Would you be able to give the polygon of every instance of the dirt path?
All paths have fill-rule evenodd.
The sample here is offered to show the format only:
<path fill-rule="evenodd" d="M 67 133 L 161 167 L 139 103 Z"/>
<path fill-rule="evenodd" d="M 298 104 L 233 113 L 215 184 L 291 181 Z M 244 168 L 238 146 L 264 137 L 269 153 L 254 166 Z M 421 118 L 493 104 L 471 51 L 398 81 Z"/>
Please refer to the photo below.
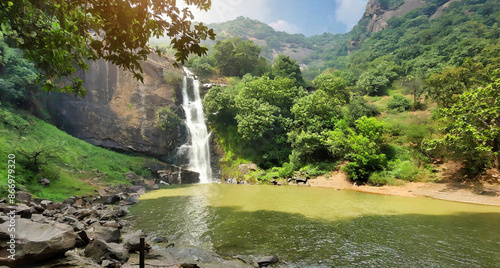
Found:
<path fill-rule="evenodd" d="M 317 187 L 341 189 L 349 189 L 369 193 L 391 195 L 409 197 L 428 197 L 445 200 L 479 204 L 500 206 L 500 182 L 482 182 L 470 183 L 464 182 L 460 183 L 450 179 L 446 179 L 446 181 L 438 183 L 410 182 L 402 186 L 383 186 L 379 187 L 375 186 L 356 186 L 349 182 L 345 173 L 341 172 L 334 172 L 327 176 L 321 176 L 315 179 L 309 180 L 308 184 L 313 187 Z M 445 173 L 440 175 L 446 175 L 446 171 Z"/>

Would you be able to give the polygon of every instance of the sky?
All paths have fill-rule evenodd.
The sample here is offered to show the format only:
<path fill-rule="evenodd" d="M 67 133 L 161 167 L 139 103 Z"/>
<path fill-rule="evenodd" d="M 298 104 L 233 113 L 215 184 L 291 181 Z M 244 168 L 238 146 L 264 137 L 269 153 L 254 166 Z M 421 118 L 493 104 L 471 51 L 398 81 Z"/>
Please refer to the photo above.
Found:
<path fill-rule="evenodd" d="M 275 29 L 279 31 L 284 31 L 290 33 L 301 33 L 307 36 L 321 34 L 325 32 L 338 33 L 345 33 L 352 29 L 363 15 L 368 0 L 212 0 L 212 8 L 207 12 L 192 9 L 196 21 L 207 23 L 218 22 L 222 22 L 235 19 L 239 16 L 247 17 L 267 23 Z"/>

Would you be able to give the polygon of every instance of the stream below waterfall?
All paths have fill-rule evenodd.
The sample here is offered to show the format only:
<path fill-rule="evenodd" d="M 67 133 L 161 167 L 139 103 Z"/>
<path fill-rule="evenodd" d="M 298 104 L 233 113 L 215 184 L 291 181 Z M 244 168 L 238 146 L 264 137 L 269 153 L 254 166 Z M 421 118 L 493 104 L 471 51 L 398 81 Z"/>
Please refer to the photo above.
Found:
<path fill-rule="evenodd" d="M 237 255 L 254 256 L 277 255 L 284 266 L 293 267 L 497 267 L 500 262 L 500 207 L 469 204 L 422 198 L 410 198 L 369 194 L 345 190 L 284 186 L 208 184 L 170 186 L 166 189 L 149 192 L 141 197 L 141 202 L 130 209 L 135 221 L 135 227 L 146 230 L 151 237 L 164 236 L 177 246 L 185 247 L 196 246 L 228 257 Z"/>

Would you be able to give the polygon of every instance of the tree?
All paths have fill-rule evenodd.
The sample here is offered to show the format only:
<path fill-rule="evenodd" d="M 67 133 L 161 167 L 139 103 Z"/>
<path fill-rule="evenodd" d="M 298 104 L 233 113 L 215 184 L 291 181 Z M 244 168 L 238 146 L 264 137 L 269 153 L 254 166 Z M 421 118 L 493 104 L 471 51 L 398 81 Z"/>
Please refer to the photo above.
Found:
<path fill-rule="evenodd" d="M 3 33 L 14 44 L 25 52 L 24 56 L 31 60 L 40 72 L 38 80 L 44 84 L 44 90 L 50 91 L 58 89 L 56 84 L 79 69 L 86 70 L 88 66 L 86 60 L 104 59 L 132 72 L 137 79 L 142 80 L 140 62 L 145 60 L 154 50 L 147 42 L 153 37 L 167 36 L 171 38 L 171 45 L 177 52 L 175 56 L 182 64 L 190 53 L 205 54 L 208 49 L 200 46 L 200 41 L 207 38 L 214 39 L 215 34 L 202 23 L 192 25 L 193 16 L 188 8 L 180 9 L 175 5 L 175 1 L 139 0 L 74 0 L 70 1 L 50 0 L 44 1 L 32 0 L 0 1 L 0 23 Z M 71 85 L 60 88 L 60 90 L 80 95 L 85 95 L 81 79 L 73 76 Z M 201 10 L 208 10 L 211 4 L 211 0 L 185 0 L 185 4 L 192 5 Z"/>
<path fill-rule="evenodd" d="M 372 96 L 375 95 L 380 95 L 383 93 L 383 89 L 385 89 L 390 83 L 390 81 L 384 76 L 380 76 L 372 72 L 369 71 L 362 74 L 357 82 L 357 86 L 361 89 L 363 94 L 367 94 Z"/>
<path fill-rule="evenodd" d="M 453 103 L 449 108 L 445 108 L 438 110 L 438 117 L 449 123 L 443 130 L 445 134 L 443 138 L 425 142 L 428 149 L 434 149 L 439 146 L 443 146 L 452 150 L 458 153 L 466 159 L 465 163 L 469 172 L 476 173 L 484 169 L 488 164 L 487 158 L 494 159 L 495 166 L 499 167 L 500 139 L 500 69 L 497 69 L 494 73 L 493 81 L 485 86 L 477 88 L 469 88 L 455 98 Z"/>
<path fill-rule="evenodd" d="M 304 83 L 300 68 L 296 61 L 292 60 L 289 56 L 283 55 L 278 55 L 274 62 L 272 66 L 272 75 L 275 77 L 282 77 L 289 78 L 295 80 L 298 85 L 303 85 Z"/>
<path fill-rule="evenodd" d="M 489 77 L 484 77 L 483 72 L 483 64 L 475 62 L 469 58 L 459 67 L 455 67 L 449 68 L 440 73 L 434 74 L 429 77 L 426 82 L 430 89 L 430 96 L 441 105 L 445 107 L 451 107 L 455 101 L 455 96 L 462 93 L 465 90 L 474 86 L 484 85 L 485 80 L 489 80 Z"/>
<path fill-rule="evenodd" d="M 324 72 L 317 76 L 313 81 L 313 83 L 316 88 L 325 92 L 331 97 L 337 100 L 339 104 L 344 104 L 349 103 L 350 98 L 350 94 L 346 87 L 347 83 L 344 78 L 340 77 L 337 72 L 326 73 L 328 72 Z"/>
<path fill-rule="evenodd" d="M 229 76 L 237 76 L 241 77 L 246 74 L 254 71 L 260 62 L 259 60 L 259 56 L 261 49 L 251 41 L 244 41 L 240 38 L 231 38 L 217 42 L 213 47 L 213 52 L 211 56 L 214 60 L 215 65 L 220 71 L 222 75 Z"/>
<path fill-rule="evenodd" d="M 352 180 L 359 184 L 366 182 L 371 173 L 375 171 L 384 169 L 387 164 L 387 156 L 381 152 L 382 138 L 385 126 L 384 123 L 379 121 L 375 118 L 368 118 L 365 116 L 355 121 L 355 128 L 350 128 L 344 120 L 340 120 L 336 125 L 335 130 L 327 132 L 327 138 L 325 142 L 328 146 L 328 149 L 334 157 L 340 160 L 345 160 L 349 161 L 344 168 L 346 172 Z"/>
<path fill-rule="evenodd" d="M 348 104 L 344 106 L 342 110 L 344 119 L 349 126 L 354 126 L 356 121 L 360 118 L 364 116 L 369 117 L 377 116 L 379 113 L 376 106 L 369 104 L 367 100 L 360 96 L 356 96 Z"/>
<path fill-rule="evenodd" d="M 339 103 L 322 90 L 318 90 L 313 93 L 302 98 L 292 107 L 291 111 L 294 117 L 292 129 L 288 134 L 293 150 L 293 162 L 307 162 L 316 159 L 328 158 L 328 151 L 325 143 L 326 139 L 326 132 L 333 129 L 336 121 L 342 116 Z"/>
<path fill-rule="evenodd" d="M 36 80 L 37 74 L 32 64 L 21 56 L 21 52 L 17 49 L 10 48 L 4 41 L 4 37 L 0 31 L 0 101 L 4 101 L 11 104 L 18 104 L 24 101 L 26 90 L 36 85 Z"/>
<path fill-rule="evenodd" d="M 260 166 L 269 168 L 274 165 L 280 165 L 288 160 L 291 149 L 287 136 L 292 120 L 292 115 L 290 111 L 296 100 L 299 99 L 307 93 L 300 87 L 296 87 L 294 80 L 287 78 L 277 77 L 273 79 L 265 76 L 245 83 L 236 97 L 235 102 L 237 111 L 235 118 L 237 122 L 238 132 L 244 141 L 249 143 L 259 156 L 256 160 Z"/>

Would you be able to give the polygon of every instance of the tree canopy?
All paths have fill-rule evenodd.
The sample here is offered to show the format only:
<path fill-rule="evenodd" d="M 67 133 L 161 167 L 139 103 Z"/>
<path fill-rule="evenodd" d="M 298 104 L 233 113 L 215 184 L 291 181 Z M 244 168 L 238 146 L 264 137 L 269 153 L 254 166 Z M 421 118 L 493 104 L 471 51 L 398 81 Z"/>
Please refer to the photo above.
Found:
<path fill-rule="evenodd" d="M 146 59 L 149 54 L 156 51 L 147 43 L 151 37 L 167 36 L 171 38 L 171 45 L 177 51 L 175 55 L 177 60 L 183 63 L 191 52 L 202 56 L 208 49 L 199 45 L 200 41 L 209 38 L 214 39 L 215 33 L 202 23 L 192 25 L 193 16 L 188 7 L 181 9 L 176 6 L 176 1 L 144 0 L 73 0 L 69 1 L 53 0 L 42 1 L 34 0 L 0 1 L 0 19 L 1 31 L 10 44 L 24 51 L 24 56 L 30 60 L 40 72 L 38 81 L 44 84 L 44 89 L 48 91 L 56 90 L 62 79 L 81 69 L 88 69 L 86 60 L 104 59 L 132 72 L 137 79 L 142 80 L 140 62 Z M 60 88 L 60 90 L 84 96 L 85 92 L 82 80 L 73 76 L 71 85 Z M 183 0 L 186 4 L 202 10 L 209 10 L 212 0 Z"/>
<path fill-rule="evenodd" d="M 213 52 L 211 56 L 215 63 L 215 66 L 220 69 L 221 74 L 225 76 L 237 76 L 241 77 L 248 73 L 252 73 L 262 61 L 259 56 L 261 49 L 251 41 L 244 41 L 240 38 L 230 38 L 218 42 L 213 47 Z"/>

